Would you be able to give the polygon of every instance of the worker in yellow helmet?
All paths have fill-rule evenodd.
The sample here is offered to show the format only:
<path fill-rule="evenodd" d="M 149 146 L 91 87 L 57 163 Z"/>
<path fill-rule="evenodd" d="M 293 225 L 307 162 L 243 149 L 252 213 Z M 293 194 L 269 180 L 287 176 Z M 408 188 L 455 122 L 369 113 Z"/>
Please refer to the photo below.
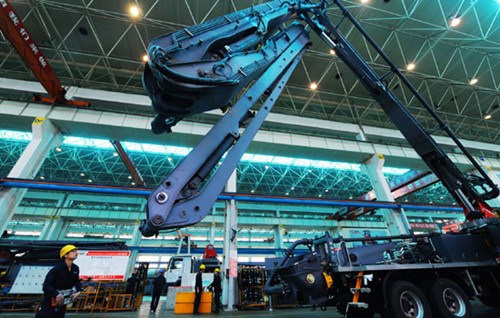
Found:
<path fill-rule="evenodd" d="M 43 289 L 44 294 L 42 304 L 36 314 L 35 318 L 65 318 L 66 305 L 76 300 L 80 293 L 81 289 L 81 284 L 79 278 L 79 267 L 74 262 L 77 258 L 77 247 L 73 245 L 66 245 L 59 251 L 60 262 L 49 271 L 45 278 Z"/>
<path fill-rule="evenodd" d="M 2 271 L 0 274 L 0 284 L 3 284 L 8 282 L 7 276 L 7 272 L 6 271 Z"/>
<path fill-rule="evenodd" d="M 202 282 L 202 273 L 205 271 L 206 267 L 204 264 L 201 264 L 198 273 L 196 274 L 195 285 L 195 294 L 194 309 L 193 314 L 197 315 L 200 314 L 198 309 L 199 309 L 200 302 L 203 289 Z"/>
<path fill-rule="evenodd" d="M 219 268 L 214 269 L 214 278 L 212 283 L 208 286 L 209 290 L 213 290 L 214 296 L 214 300 L 215 306 L 214 313 L 218 314 L 220 310 L 221 306 L 220 299 L 222 291 L 221 282 L 221 277 Z"/>

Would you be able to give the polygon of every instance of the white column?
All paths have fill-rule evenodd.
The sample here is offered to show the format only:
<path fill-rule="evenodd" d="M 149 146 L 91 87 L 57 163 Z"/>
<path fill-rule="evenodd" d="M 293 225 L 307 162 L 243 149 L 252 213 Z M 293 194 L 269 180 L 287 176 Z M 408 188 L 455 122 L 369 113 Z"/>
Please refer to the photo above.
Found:
<path fill-rule="evenodd" d="M 394 202 L 395 201 L 389 186 L 382 171 L 385 160 L 383 154 L 375 154 L 362 165 L 364 171 L 368 176 L 370 180 L 378 201 Z M 410 228 L 407 219 L 402 211 L 395 209 L 377 209 L 382 213 L 387 224 L 390 235 L 400 235 L 409 234 L 409 230 Z"/>
<path fill-rule="evenodd" d="M 212 222 L 210 228 L 210 244 L 214 245 L 215 247 L 215 237 L 216 223 L 214 222 Z"/>
<path fill-rule="evenodd" d="M 275 248 L 279 250 L 274 254 L 278 257 L 284 256 L 283 255 L 283 251 L 285 246 L 284 243 L 284 238 L 283 233 L 284 229 L 282 224 L 280 224 L 276 226 L 274 231 L 275 233 Z"/>
<path fill-rule="evenodd" d="M 68 224 L 70 223 L 64 221 L 59 215 L 55 215 L 48 231 L 45 237 L 46 240 L 58 240 L 63 238 L 66 233 Z"/>
<path fill-rule="evenodd" d="M 50 150 L 62 142 L 62 136 L 54 125 L 48 120 L 44 118 L 36 118 L 32 125 L 33 138 L 24 151 L 8 175 L 7 178 L 14 178 L 33 179 L 36 175 Z M 4 232 L 17 207 L 27 191 L 27 189 L 11 188 L 0 190 L 0 233 Z"/>
<path fill-rule="evenodd" d="M 120 235 L 120 233 L 123 227 L 122 225 L 120 225 L 116 226 L 116 228 L 115 233 L 114 233 L 112 238 L 116 240 L 118 240 Z"/>
<path fill-rule="evenodd" d="M 142 236 L 141 232 L 139 230 L 140 223 L 141 222 L 137 221 L 134 228 L 132 235 L 132 237 L 128 245 L 130 246 L 139 247 Z M 126 278 L 130 277 L 134 270 L 134 267 L 137 260 L 138 255 L 138 251 L 137 250 L 133 250 L 130 255 L 126 274 Z"/>
<path fill-rule="evenodd" d="M 231 200 L 226 203 L 225 233 L 224 234 L 224 248 L 223 252 L 224 256 L 223 270 L 223 288 L 222 303 L 227 306 L 227 311 L 232 311 L 236 309 L 234 307 L 237 303 L 237 294 L 238 290 L 237 281 L 237 236 L 238 232 L 237 225 L 237 208 L 235 200 Z M 234 171 L 227 183 L 225 191 L 236 193 L 236 171 Z"/>
<path fill-rule="evenodd" d="M 53 221 L 53 217 L 52 216 L 48 216 L 47 215 L 46 220 L 42 229 L 39 237 L 38 240 L 46 240 L 50 229 L 52 225 Z"/>

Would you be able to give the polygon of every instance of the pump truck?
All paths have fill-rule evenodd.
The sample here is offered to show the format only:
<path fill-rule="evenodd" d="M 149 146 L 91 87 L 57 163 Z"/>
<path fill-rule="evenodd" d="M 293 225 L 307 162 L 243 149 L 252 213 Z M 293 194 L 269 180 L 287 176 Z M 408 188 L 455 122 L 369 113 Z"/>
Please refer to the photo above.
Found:
<path fill-rule="evenodd" d="M 310 44 L 309 31 L 315 32 L 357 77 L 414 149 L 463 209 L 466 221 L 454 234 L 416 236 L 410 231 L 404 235 L 368 239 L 378 244 L 349 249 L 349 239 L 335 238 L 328 233 L 313 240 L 301 240 L 285 251 L 286 255 L 274 268 L 266 284 L 266 293 L 282 293 L 313 305 L 334 302 L 340 311 L 355 317 L 370 317 L 377 313 L 390 317 L 471 317 L 470 298 L 477 296 L 486 305 L 499 306 L 500 280 L 498 249 L 500 242 L 500 229 L 497 213 L 485 202 L 499 196 L 499 189 L 432 107 L 362 27 L 340 0 L 277 0 L 261 4 L 155 38 L 148 47 L 149 60 L 143 73 L 143 84 L 151 100 L 156 116 L 152 123 L 153 133 L 169 132 L 182 119 L 208 110 L 221 109 L 225 114 L 190 153 L 152 192 L 146 208 L 147 218 L 139 228 L 144 236 L 154 236 L 160 231 L 194 225 L 206 216 L 247 148 L 279 97 L 292 73 Z M 387 79 L 396 77 L 436 122 L 436 126 L 451 138 L 477 171 L 478 175 L 465 174 L 454 164 L 426 130 L 390 89 Z M 340 26 L 350 24 L 381 57 L 389 71 L 381 76 L 366 62 L 340 31 Z M 328 10 L 341 12 L 339 21 L 331 21 Z M 295 250 L 299 245 L 305 245 L 309 252 L 298 255 Z"/>

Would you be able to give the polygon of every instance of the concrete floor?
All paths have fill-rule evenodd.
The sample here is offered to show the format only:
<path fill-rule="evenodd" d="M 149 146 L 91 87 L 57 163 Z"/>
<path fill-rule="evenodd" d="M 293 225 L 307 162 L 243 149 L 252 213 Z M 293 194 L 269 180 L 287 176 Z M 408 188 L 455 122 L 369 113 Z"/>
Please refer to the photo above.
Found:
<path fill-rule="evenodd" d="M 207 317 L 225 317 L 256 318 L 265 318 L 269 317 L 274 318 L 281 317 L 292 318 L 315 317 L 320 317 L 339 318 L 344 317 L 334 308 L 330 307 L 325 312 L 318 309 L 311 313 L 311 308 L 285 309 L 281 309 L 270 312 L 266 310 L 250 311 L 245 311 L 223 312 L 218 315 L 213 314 L 209 315 L 201 315 Z M 66 314 L 66 317 L 82 317 L 105 318 L 139 318 L 170 317 L 188 318 L 201 316 L 187 315 L 174 315 L 172 311 L 160 311 L 158 308 L 156 315 L 149 314 L 149 301 L 145 301 L 139 310 L 135 312 L 94 313 L 93 315 L 86 313 L 80 313 L 76 314 L 70 313 Z M 475 318 L 487 318 L 500 317 L 500 308 L 494 309 L 483 306 L 480 302 L 474 301 L 472 304 Z M 0 316 L 20 318 L 33 318 L 35 313 L 4 313 L 0 312 Z M 164 304 L 161 302 L 160 306 Z"/>

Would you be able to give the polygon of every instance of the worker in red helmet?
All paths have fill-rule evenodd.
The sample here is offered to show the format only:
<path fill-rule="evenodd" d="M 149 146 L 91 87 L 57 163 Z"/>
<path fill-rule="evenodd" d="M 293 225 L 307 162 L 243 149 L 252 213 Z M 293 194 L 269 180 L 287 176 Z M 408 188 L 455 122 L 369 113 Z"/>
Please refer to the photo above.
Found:
<path fill-rule="evenodd" d="M 74 262 L 77 258 L 77 247 L 73 245 L 66 245 L 61 249 L 59 254 L 61 261 L 49 271 L 45 278 L 43 286 L 43 299 L 42 304 L 36 314 L 35 318 L 65 318 L 66 305 L 76 300 L 80 293 L 81 289 L 81 284 L 79 278 L 79 267 Z"/>
<path fill-rule="evenodd" d="M 193 314 L 197 315 L 200 314 L 199 311 L 199 307 L 201 300 L 201 296 L 203 291 L 202 280 L 202 273 L 205 271 L 206 267 L 204 264 L 200 264 L 199 271 L 196 275 L 195 282 L 195 293 L 194 310 Z"/>

